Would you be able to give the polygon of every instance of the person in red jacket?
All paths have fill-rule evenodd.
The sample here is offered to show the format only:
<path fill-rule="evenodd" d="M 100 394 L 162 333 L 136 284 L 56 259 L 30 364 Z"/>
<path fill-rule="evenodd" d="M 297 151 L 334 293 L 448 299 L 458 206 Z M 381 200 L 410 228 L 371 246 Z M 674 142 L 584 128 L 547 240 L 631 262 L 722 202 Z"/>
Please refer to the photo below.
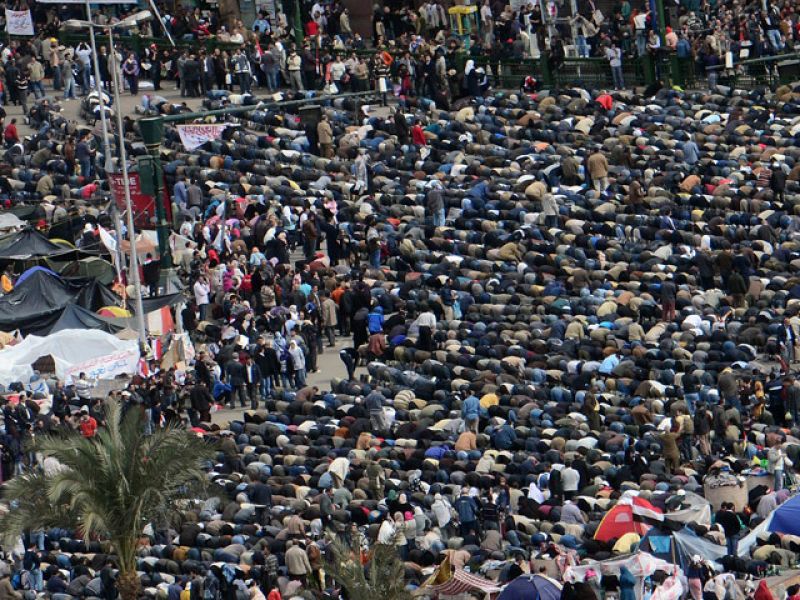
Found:
<path fill-rule="evenodd" d="M 424 131 L 419 121 L 413 125 L 411 129 L 412 141 L 415 145 L 422 146 L 427 146 L 427 141 L 424 134 Z"/>
<path fill-rule="evenodd" d="M 7 145 L 11 145 L 19 142 L 19 137 L 16 125 L 16 119 L 12 118 L 10 123 L 6 126 L 3 134 L 3 138 Z"/>
<path fill-rule="evenodd" d="M 97 421 L 86 411 L 82 411 L 80 419 L 79 428 L 82 436 L 88 438 L 94 437 L 98 428 Z"/>

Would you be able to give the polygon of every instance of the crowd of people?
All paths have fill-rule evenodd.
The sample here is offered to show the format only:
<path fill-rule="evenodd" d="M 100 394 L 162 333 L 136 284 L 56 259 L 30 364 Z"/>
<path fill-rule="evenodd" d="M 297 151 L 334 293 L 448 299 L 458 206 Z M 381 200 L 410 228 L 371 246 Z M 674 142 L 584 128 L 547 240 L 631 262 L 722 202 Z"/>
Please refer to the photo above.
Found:
<path fill-rule="evenodd" d="M 628 553 L 642 542 L 639 535 L 598 537 L 604 515 L 634 498 L 669 516 L 712 502 L 712 517 L 683 522 L 695 536 L 718 550 L 718 560 L 693 559 L 684 572 L 692 599 L 717 597 L 715 568 L 743 577 L 795 566 L 797 537 L 782 532 L 747 535 L 791 497 L 799 451 L 800 386 L 794 375 L 800 338 L 798 112 L 798 88 L 635 93 L 573 87 L 522 94 L 486 91 L 474 64 L 466 66 L 463 85 L 449 74 L 455 51 L 444 38 L 431 58 L 436 79 L 409 78 L 420 94 L 400 93 L 387 109 L 357 111 L 351 98 L 321 99 L 319 120 L 300 119 L 292 108 L 255 105 L 219 138 L 186 152 L 175 129 L 167 126 L 162 156 L 172 207 L 173 259 L 185 286 L 186 306 L 175 315 L 189 334 L 197 357 L 184 368 L 151 360 L 110 398 L 142 411 L 149 430 L 172 424 L 195 428 L 220 444 L 210 477 L 219 484 L 172 528 L 145 527 L 138 550 L 143 592 L 149 597 L 286 598 L 308 593 L 335 595 L 339 584 L 325 573 L 332 539 L 343 538 L 363 549 L 395 546 L 409 586 L 417 589 L 443 560 L 503 584 L 546 563 L 557 578 L 572 566 Z M 102 149 L 93 136 L 40 101 L 32 115 L 38 134 L 22 141 L 13 118 L 5 126 L 6 154 L 0 169 L 0 201 L 5 209 L 29 208 L 35 227 L 51 233 L 66 220 L 80 221 L 75 246 L 98 252 L 113 233 Z M 72 382 L 54 381 L 37 372 L 3 394 L 0 463 L 3 481 L 39 465 L 25 442 L 43 433 L 96 435 L 107 399 L 85 375 Z M 101 540 L 84 540 L 78 531 L 53 529 L 26 535 L 0 568 L 0 596 L 113 597 L 114 560 Z M 253 68 L 253 56 L 236 47 L 223 80 L 206 76 L 209 54 L 159 60 L 157 47 L 147 70 L 137 56 L 117 62 L 133 93 L 141 73 L 167 66 L 182 92 L 230 99 L 250 91 L 251 79 L 226 77 Z M 287 42 L 285 67 L 263 71 L 265 87 L 316 88 L 376 77 L 374 89 L 405 63 L 379 55 L 363 79 L 334 57 L 326 69 L 314 68 Z M 434 33 L 434 17 L 390 7 L 375 14 L 375 44 Z M 35 72 L 43 47 L 61 57 L 61 46 L 44 37 L 41 44 L 19 44 L 6 58 L 5 74 Z M 629 583 L 595 573 L 564 587 L 564 598 L 597 598 Z M 338 35 L 347 50 L 346 12 L 333 4 L 306 26 L 306 34 Z M 744 499 L 706 495 L 705 481 L 733 481 L 765 474 Z M 220 35 L 221 24 L 183 17 L 170 26 L 178 37 Z M 136 121 L 127 120 L 122 133 L 132 157 L 142 152 Z M 147 107 L 159 113 L 186 109 L 186 105 L 153 97 Z M 725 14 L 726 4 L 687 8 L 687 14 Z M 2 293 L 14 295 L 15 266 L 2 274 Z M 497 39 L 507 11 L 488 5 Z M 145 282 L 158 289 L 157 263 L 147 259 Z M 259 34 L 287 26 L 260 16 Z M 282 42 L 269 34 L 260 47 L 268 54 Z"/>

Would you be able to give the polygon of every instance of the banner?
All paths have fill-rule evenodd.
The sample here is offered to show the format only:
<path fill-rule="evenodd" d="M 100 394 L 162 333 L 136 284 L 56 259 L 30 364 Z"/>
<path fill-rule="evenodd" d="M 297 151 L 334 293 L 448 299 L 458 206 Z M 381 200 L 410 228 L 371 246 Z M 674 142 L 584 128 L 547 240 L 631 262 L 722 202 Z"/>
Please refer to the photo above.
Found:
<path fill-rule="evenodd" d="M 71 365 L 63 371 L 66 381 L 72 381 L 77 379 L 81 373 L 85 373 L 89 380 L 102 379 L 112 379 L 121 374 L 133 374 L 136 370 L 140 355 L 138 348 L 131 348 L 94 358 L 84 362 Z"/>
<path fill-rule="evenodd" d="M 156 217 L 155 203 L 153 197 L 142 193 L 140 181 L 140 177 L 138 173 L 128 173 L 131 199 L 131 203 L 133 210 L 135 226 L 144 229 L 155 229 Z M 108 175 L 111 190 L 118 209 L 123 212 L 126 210 L 125 202 L 124 179 L 123 174 L 114 173 Z"/>
<path fill-rule="evenodd" d="M 17 11 L 6 9 L 5 14 L 7 26 L 7 31 L 9 35 L 24 36 L 34 36 L 33 22 L 30 10 L 23 10 Z"/>
<path fill-rule="evenodd" d="M 189 125 L 177 125 L 177 129 L 184 147 L 188 152 L 196 149 L 208 141 L 216 140 L 220 138 L 227 124 L 191 124 Z"/>

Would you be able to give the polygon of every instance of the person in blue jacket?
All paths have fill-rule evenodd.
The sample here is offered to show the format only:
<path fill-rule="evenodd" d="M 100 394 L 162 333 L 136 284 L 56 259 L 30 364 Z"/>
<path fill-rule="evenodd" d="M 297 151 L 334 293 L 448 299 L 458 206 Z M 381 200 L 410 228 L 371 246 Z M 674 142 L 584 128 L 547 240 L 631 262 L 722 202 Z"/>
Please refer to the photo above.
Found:
<path fill-rule="evenodd" d="M 380 306 L 375 306 L 368 316 L 368 329 L 370 334 L 380 333 L 383 331 L 384 321 L 383 308 Z"/>

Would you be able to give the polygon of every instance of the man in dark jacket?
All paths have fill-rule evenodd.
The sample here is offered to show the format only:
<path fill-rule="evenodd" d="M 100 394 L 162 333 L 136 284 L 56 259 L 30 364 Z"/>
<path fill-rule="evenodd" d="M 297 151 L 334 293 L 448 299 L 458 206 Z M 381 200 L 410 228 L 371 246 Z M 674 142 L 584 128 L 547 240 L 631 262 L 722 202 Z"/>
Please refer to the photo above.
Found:
<path fill-rule="evenodd" d="M 441 186 L 438 182 L 433 182 L 426 195 L 426 212 L 432 219 L 434 227 L 442 227 L 445 223 L 445 211 L 444 198 Z"/>
<path fill-rule="evenodd" d="M 770 187 L 773 192 L 775 201 L 781 203 L 781 206 L 785 201 L 786 174 L 780 164 L 775 161 L 772 165 L 770 180 Z"/>
<path fill-rule="evenodd" d="M 264 340 L 263 338 L 259 338 L 255 358 L 255 362 L 260 368 L 262 380 L 261 389 L 261 395 L 265 398 L 272 396 L 273 383 L 276 387 L 279 383 L 280 369 L 280 362 L 276 351 L 272 345 L 271 341 Z"/>
<path fill-rule="evenodd" d="M 196 421 L 211 422 L 210 410 L 213 403 L 213 399 L 205 382 L 198 380 L 195 384 L 190 392 L 190 404 L 194 414 L 190 413 L 190 420 L 193 426 L 197 425 Z"/>
<path fill-rule="evenodd" d="M 238 395 L 241 408 L 244 408 L 247 400 L 246 372 L 245 368 L 235 355 L 230 360 L 225 363 L 225 371 L 227 378 L 227 383 L 232 387 L 231 400 L 231 409 L 235 408 L 236 399 Z"/>

